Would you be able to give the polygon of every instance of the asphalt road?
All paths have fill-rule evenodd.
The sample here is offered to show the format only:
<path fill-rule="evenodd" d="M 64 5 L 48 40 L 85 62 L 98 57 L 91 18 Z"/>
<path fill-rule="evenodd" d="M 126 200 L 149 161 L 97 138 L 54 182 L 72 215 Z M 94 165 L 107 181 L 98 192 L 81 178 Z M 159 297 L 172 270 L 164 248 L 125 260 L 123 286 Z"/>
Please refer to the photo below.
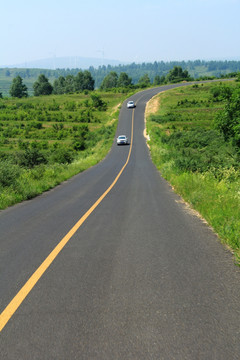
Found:
<path fill-rule="evenodd" d="M 135 110 L 127 109 L 124 102 L 120 115 L 117 135 L 126 134 L 132 140 L 130 146 L 113 146 L 106 159 L 94 167 L 41 196 L 0 212 L 0 306 L 2 329 L 0 336 L 0 360 L 53 360 L 90 359 L 183 360 L 209 359 L 226 360 L 240 359 L 240 269 L 234 265 L 233 258 L 206 224 L 189 210 L 160 175 L 152 163 L 143 135 L 145 103 L 161 89 L 153 89 L 133 95 L 131 99 L 137 102 Z M 27 296 L 20 301 L 17 295 L 18 305 L 3 325 L 3 315 L 14 297 L 24 286 L 56 246 L 111 185 L 122 168 L 122 173 L 116 183 L 78 229 L 32 287 Z M 130 158 L 126 164 L 130 150 Z"/>

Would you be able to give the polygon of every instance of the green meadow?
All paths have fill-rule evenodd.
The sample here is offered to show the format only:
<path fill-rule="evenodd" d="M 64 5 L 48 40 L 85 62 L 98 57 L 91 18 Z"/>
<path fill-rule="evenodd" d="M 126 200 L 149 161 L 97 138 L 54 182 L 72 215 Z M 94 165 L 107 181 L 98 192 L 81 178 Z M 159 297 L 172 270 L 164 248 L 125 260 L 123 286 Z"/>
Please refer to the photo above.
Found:
<path fill-rule="evenodd" d="M 222 242 L 226 244 L 235 254 L 238 263 L 240 259 L 240 158 L 240 151 L 236 139 L 226 139 L 217 125 L 217 119 L 227 111 L 232 91 L 240 91 L 238 82 L 232 82 L 196 84 L 168 91 L 158 95 L 151 100 L 147 109 L 147 131 L 150 137 L 149 144 L 153 161 L 163 176 L 193 209 L 197 210 L 219 236 Z"/>
<path fill-rule="evenodd" d="M 31 198 L 53 187 L 74 175 L 94 165 L 105 157 L 112 145 L 117 125 L 120 106 L 128 94 L 124 93 L 102 92 L 97 91 L 86 93 L 33 97 L 18 99 L 14 98 L 0 99 L 0 210 L 19 202 Z"/>

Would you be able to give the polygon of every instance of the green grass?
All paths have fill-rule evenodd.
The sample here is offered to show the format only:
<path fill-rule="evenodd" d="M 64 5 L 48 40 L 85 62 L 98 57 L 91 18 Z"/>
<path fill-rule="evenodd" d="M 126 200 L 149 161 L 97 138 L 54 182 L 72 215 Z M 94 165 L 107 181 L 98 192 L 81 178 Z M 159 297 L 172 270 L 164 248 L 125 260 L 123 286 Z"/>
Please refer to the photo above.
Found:
<path fill-rule="evenodd" d="M 30 199 L 56 186 L 64 181 L 96 164 L 104 158 L 109 150 L 111 143 L 110 141 L 107 143 L 101 142 L 89 151 L 82 154 L 70 164 L 61 164 L 41 165 L 37 166 L 32 169 L 25 169 L 21 168 L 17 178 L 15 178 L 11 185 L 7 187 L 5 186 L 0 187 L 0 208 L 3 209 L 22 201 Z"/>
<path fill-rule="evenodd" d="M 159 107 L 147 115 L 147 131 L 150 136 L 150 142 L 151 154 L 153 161 L 162 174 L 172 185 L 177 193 L 204 217 L 219 236 L 222 242 L 231 248 L 239 262 L 240 254 L 240 154 L 231 144 L 225 142 L 222 135 L 215 129 L 214 120 L 218 111 L 222 111 L 225 104 L 224 99 L 213 99 L 213 89 L 222 84 L 209 84 L 190 86 L 165 92 L 157 96 Z M 238 85 L 233 81 L 223 85 L 234 88 Z M 151 107 L 151 102 L 156 102 L 156 98 L 150 101 L 149 108 Z"/>
<path fill-rule="evenodd" d="M 50 189 L 80 172 L 96 164 L 103 159 L 111 148 L 115 134 L 118 121 L 119 112 L 121 104 L 129 94 L 96 92 L 107 105 L 107 110 L 103 111 L 93 108 L 90 94 L 80 94 L 34 97 L 23 99 L 0 99 L 0 210 L 18 202 L 29 199 Z"/>

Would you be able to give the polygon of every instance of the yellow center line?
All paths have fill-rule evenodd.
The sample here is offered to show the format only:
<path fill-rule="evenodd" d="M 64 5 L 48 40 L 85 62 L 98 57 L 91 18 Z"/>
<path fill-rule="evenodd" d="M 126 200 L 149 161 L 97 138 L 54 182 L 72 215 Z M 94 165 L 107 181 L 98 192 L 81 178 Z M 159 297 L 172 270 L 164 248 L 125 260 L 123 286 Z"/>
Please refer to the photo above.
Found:
<path fill-rule="evenodd" d="M 115 185 L 123 172 L 129 161 L 131 155 L 133 142 L 134 116 L 134 110 L 133 108 L 132 117 L 131 138 L 131 142 L 129 151 L 127 159 L 124 165 L 118 174 L 113 182 L 105 192 L 101 196 L 92 206 L 79 220 L 71 229 L 52 251 L 38 268 L 20 290 L 3 311 L 0 316 L 0 333 L 4 327 L 14 314 L 18 308 L 42 276 L 60 252 L 85 221 L 101 202 L 111 190 Z"/>

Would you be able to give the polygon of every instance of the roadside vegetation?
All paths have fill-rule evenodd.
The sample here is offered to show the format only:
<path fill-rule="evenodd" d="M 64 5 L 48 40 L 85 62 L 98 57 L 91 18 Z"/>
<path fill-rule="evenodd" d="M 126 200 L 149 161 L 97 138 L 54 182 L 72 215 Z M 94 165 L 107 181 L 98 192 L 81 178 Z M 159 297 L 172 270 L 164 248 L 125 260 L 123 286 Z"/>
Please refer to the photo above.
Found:
<path fill-rule="evenodd" d="M 125 98 L 130 95 L 119 91 L 118 93 L 98 91 L 83 91 L 85 92 L 71 94 L 0 99 L 0 210 L 23 200 L 29 199 L 55 186 L 63 181 L 95 164 L 104 158 L 111 147 L 116 130 L 120 105 Z"/>
<path fill-rule="evenodd" d="M 222 83 L 218 82 L 201 84 L 174 89 L 163 93 L 154 98 L 149 102 L 147 110 L 147 131 L 150 137 L 149 144 L 153 161 L 162 174 L 172 185 L 176 192 L 205 218 L 222 240 L 226 244 L 234 251 L 238 264 L 240 260 L 240 84 L 236 81 Z"/>

